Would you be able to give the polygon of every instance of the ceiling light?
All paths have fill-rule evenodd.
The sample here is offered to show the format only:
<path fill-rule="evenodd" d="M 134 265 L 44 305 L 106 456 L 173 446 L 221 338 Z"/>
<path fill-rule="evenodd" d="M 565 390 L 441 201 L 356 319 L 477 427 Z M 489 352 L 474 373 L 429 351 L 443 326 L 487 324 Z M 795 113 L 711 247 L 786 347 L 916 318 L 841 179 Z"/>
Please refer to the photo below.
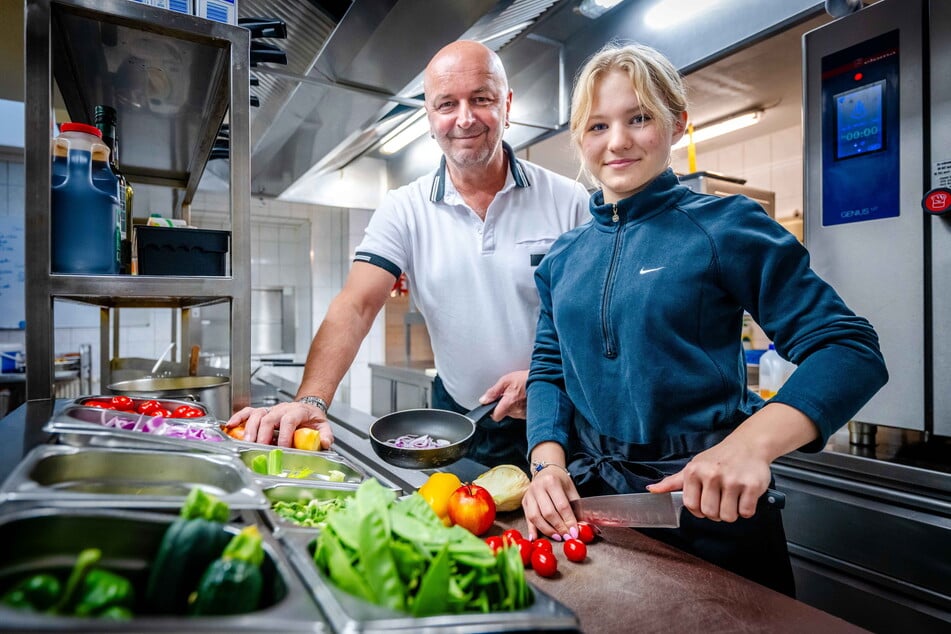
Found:
<path fill-rule="evenodd" d="M 718 4 L 720 0 L 659 0 L 654 6 L 647 11 L 644 17 L 644 23 L 649 27 L 656 30 L 666 29 L 686 21 L 695 19 L 701 14 Z"/>
<path fill-rule="evenodd" d="M 762 118 L 763 110 L 753 110 L 729 118 L 721 121 L 698 128 L 693 133 L 693 142 L 696 144 L 752 125 L 758 122 Z M 676 150 L 686 147 L 690 141 L 689 135 L 685 133 L 681 140 L 671 147 L 672 150 Z"/>
<path fill-rule="evenodd" d="M 383 140 L 380 149 L 380 153 L 387 155 L 395 154 L 414 141 L 418 138 L 429 132 L 429 124 L 424 110 L 420 109 L 417 113 L 406 122 L 388 135 Z"/>
<path fill-rule="evenodd" d="M 592 19 L 596 19 L 612 8 L 619 4 L 622 0 L 583 0 L 577 8 L 577 12 L 586 17 Z"/>

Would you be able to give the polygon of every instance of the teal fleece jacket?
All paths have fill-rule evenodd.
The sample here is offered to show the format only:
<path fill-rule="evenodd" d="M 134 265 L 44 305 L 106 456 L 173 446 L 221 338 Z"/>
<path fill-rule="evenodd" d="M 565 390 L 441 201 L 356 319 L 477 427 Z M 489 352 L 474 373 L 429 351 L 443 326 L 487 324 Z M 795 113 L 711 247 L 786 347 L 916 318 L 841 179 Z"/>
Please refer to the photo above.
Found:
<path fill-rule="evenodd" d="M 640 192 L 613 205 L 603 203 L 603 192 L 594 192 L 589 206 L 594 220 L 559 237 L 539 266 L 534 278 L 542 301 L 528 383 L 528 448 L 553 440 L 568 449 L 574 415 L 582 416 L 603 436 L 631 443 L 651 443 L 671 434 L 733 429 L 765 404 L 747 385 L 741 330 L 744 309 L 758 322 L 783 357 L 800 366 L 772 400 L 787 404 L 806 414 L 816 425 L 820 437 L 802 449 L 815 452 L 886 383 L 888 376 L 875 331 L 866 319 L 853 314 L 833 288 L 810 269 L 808 251 L 756 203 L 742 196 L 723 198 L 691 192 L 669 168 Z"/>

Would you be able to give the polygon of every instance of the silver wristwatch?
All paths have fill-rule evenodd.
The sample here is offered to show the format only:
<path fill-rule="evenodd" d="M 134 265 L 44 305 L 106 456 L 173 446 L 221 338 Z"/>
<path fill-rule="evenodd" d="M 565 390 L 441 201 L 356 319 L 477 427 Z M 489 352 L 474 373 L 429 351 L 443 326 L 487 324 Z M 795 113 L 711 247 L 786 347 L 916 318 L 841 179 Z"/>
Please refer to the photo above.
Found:
<path fill-rule="evenodd" d="M 302 403 L 315 406 L 319 408 L 327 415 L 328 410 L 328 406 L 326 402 L 322 398 L 315 396 L 305 396 L 300 398 L 296 399 L 296 401 Z"/>

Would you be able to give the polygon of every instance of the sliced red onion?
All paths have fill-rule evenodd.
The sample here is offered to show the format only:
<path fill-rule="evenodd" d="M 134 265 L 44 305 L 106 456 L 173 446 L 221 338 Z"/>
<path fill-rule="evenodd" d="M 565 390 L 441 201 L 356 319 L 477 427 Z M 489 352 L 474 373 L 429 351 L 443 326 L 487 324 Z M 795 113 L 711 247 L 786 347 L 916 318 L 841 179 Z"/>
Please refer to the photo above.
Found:
<path fill-rule="evenodd" d="M 451 444 L 448 440 L 442 439 L 435 439 L 429 435 L 406 434 L 396 438 L 383 441 L 388 445 L 394 446 L 398 448 L 419 449 L 429 449 L 443 447 L 447 446 Z"/>

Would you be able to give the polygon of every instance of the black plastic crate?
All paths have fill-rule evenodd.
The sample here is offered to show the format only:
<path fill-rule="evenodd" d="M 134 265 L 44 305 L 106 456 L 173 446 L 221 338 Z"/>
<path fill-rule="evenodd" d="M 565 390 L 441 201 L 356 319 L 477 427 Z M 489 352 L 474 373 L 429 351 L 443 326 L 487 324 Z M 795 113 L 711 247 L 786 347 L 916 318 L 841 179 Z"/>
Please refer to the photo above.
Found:
<path fill-rule="evenodd" d="M 229 250 L 230 231 L 148 226 L 136 226 L 136 234 L 138 265 L 138 274 L 145 275 L 205 276 L 222 276 L 226 275 L 227 254 Z"/>

